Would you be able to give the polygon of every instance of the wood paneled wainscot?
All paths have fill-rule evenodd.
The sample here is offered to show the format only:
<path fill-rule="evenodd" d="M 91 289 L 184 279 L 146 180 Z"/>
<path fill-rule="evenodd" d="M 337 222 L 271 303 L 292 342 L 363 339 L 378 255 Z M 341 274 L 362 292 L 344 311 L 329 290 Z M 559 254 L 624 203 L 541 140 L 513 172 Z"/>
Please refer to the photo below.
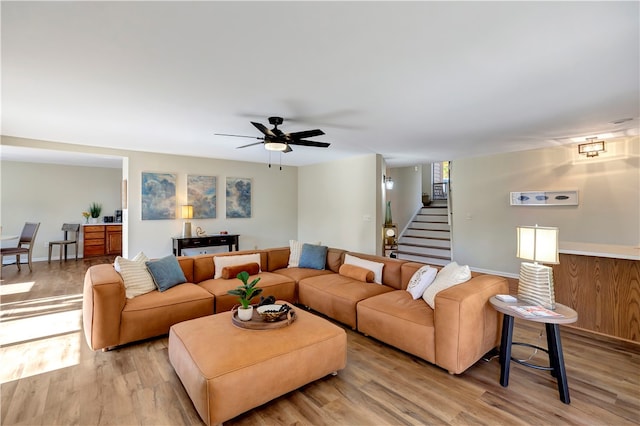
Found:
<path fill-rule="evenodd" d="M 578 321 L 573 325 L 578 328 L 604 335 L 640 344 L 640 260 L 638 260 L 637 248 L 626 250 L 603 249 L 603 246 L 595 247 L 565 247 L 560 243 L 560 263 L 554 266 L 555 295 L 556 301 L 572 308 L 578 312 Z"/>
<path fill-rule="evenodd" d="M 120 255 L 122 252 L 122 225 L 118 224 L 90 224 L 83 226 L 83 232 L 84 236 L 83 240 L 84 246 L 84 250 L 83 257 L 88 257 L 108 255 Z"/>

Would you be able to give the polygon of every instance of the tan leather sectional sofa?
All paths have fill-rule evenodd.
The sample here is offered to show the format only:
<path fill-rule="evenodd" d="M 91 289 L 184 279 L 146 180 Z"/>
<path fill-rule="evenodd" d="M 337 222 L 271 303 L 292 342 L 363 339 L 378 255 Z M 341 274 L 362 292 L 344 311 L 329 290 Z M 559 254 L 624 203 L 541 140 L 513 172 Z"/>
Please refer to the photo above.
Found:
<path fill-rule="evenodd" d="M 229 310 L 236 304 L 236 298 L 226 293 L 239 284 L 237 279 L 214 278 L 214 257 L 260 253 L 262 272 L 252 277 L 259 276 L 263 294 L 305 306 L 377 339 L 439 366 L 454 374 L 462 373 L 499 343 L 500 316 L 487 301 L 495 294 L 508 293 L 508 280 L 499 276 L 476 274 L 468 281 L 437 293 L 434 311 L 422 299 L 414 300 L 405 289 L 411 277 L 424 264 L 328 248 L 325 270 L 288 267 L 289 247 L 203 255 L 177 258 L 188 282 L 161 292 L 155 291 L 130 299 L 126 299 L 123 280 L 111 264 L 91 266 L 85 275 L 83 307 L 84 332 L 88 344 L 93 350 L 110 348 L 143 339 L 167 334 L 171 325 L 182 321 Z M 346 253 L 365 259 L 383 263 L 382 284 L 367 283 L 338 274 Z"/>

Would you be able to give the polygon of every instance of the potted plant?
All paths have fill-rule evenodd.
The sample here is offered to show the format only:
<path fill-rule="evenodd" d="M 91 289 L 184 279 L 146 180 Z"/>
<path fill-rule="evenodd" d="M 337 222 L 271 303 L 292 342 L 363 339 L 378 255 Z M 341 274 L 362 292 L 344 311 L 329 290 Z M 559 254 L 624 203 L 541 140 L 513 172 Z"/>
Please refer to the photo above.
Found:
<path fill-rule="evenodd" d="M 250 284 L 248 281 L 250 276 L 247 271 L 242 271 L 236 276 L 243 284 L 233 289 L 228 291 L 228 294 L 238 296 L 241 307 L 238 308 L 238 318 L 243 321 L 247 321 L 251 320 L 253 313 L 253 306 L 249 304 L 252 298 L 256 297 L 262 293 L 263 289 L 256 286 L 260 279 L 261 278 L 256 278 Z"/>
<path fill-rule="evenodd" d="M 98 203 L 94 202 L 93 201 L 90 205 L 89 210 L 90 215 L 93 220 L 92 222 L 95 223 L 97 222 L 97 218 L 99 218 L 102 210 L 102 205 Z"/>

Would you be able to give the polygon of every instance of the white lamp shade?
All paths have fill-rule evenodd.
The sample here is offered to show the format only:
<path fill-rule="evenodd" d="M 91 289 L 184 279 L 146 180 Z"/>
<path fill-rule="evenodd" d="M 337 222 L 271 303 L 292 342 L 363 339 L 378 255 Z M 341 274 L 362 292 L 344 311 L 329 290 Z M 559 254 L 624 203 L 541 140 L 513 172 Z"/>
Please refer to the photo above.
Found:
<path fill-rule="evenodd" d="M 559 230 L 555 227 L 540 227 L 536 226 L 521 226 L 517 227 L 517 252 L 516 256 L 519 258 L 536 262 L 555 264 L 559 264 L 558 245 L 558 236 Z"/>
<path fill-rule="evenodd" d="M 182 218 L 186 219 L 190 219 L 193 218 L 193 206 L 191 205 L 182 205 L 181 208 Z"/>

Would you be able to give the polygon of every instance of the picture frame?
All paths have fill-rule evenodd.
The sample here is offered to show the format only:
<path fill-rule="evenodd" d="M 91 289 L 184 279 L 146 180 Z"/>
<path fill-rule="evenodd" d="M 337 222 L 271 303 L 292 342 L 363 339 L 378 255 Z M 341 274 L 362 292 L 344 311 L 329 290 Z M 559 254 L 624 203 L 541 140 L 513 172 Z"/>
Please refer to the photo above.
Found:
<path fill-rule="evenodd" d="M 249 178 L 226 177 L 226 218 L 251 218 L 252 212 L 252 180 Z"/>
<path fill-rule="evenodd" d="M 217 214 L 217 177 L 213 176 L 199 175 L 187 175 L 187 204 L 193 205 L 193 219 L 205 219 L 216 218 Z"/>
<path fill-rule="evenodd" d="M 146 172 L 142 172 L 141 189 L 141 220 L 170 220 L 176 218 L 176 174 L 170 173 Z"/>
<path fill-rule="evenodd" d="M 563 191 L 526 191 L 510 192 L 510 205 L 515 206 L 567 206 L 578 205 L 578 190 L 567 190 Z"/>

